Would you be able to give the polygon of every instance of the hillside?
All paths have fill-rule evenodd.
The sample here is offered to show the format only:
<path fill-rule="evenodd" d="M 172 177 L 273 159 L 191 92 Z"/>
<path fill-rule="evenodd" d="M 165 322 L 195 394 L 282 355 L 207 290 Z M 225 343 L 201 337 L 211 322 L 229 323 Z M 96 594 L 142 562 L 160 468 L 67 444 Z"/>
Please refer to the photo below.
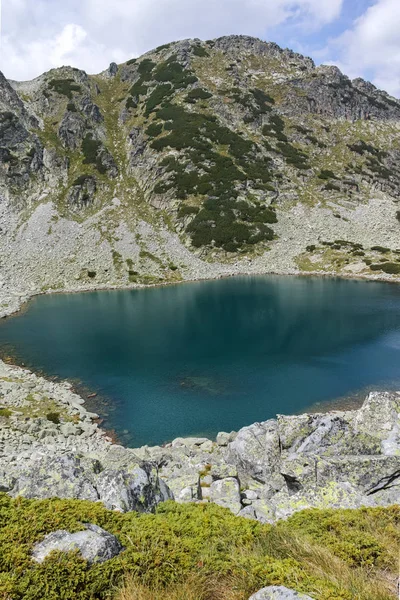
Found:
<path fill-rule="evenodd" d="M 243 36 L 230 36 L 211 41 L 189 40 L 168 44 L 121 65 L 111 64 L 107 71 L 93 76 L 71 67 L 56 68 L 29 82 L 12 82 L 0 76 L 0 191 L 1 313 L 11 313 L 26 297 L 41 291 L 169 282 L 243 272 L 317 272 L 369 277 L 394 277 L 400 273 L 399 219 L 400 145 L 399 138 L 400 102 L 361 79 L 351 81 L 334 66 L 315 66 L 312 60 L 257 39 Z"/>

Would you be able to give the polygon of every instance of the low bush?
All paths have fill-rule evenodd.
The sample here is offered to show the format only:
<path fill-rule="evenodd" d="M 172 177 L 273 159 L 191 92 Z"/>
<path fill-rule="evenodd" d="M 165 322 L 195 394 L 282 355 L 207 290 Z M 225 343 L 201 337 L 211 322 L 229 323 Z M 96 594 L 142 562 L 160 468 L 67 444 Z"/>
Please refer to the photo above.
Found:
<path fill-rule="evenodd" d="M 376 264 L 372 264 L 370 265 L 370 269 L 374 271 L 382 271 L 388 274 L 399 274 L 400 272 L 400 264 L 391 262 L 383 262 L 385 263 Z"/>
<path fill-rule="evenodd" d="M 370 250 L 378 252 L 385 254 L 389 253 L 390 252 L 390 248 L 384 247 L 377 245 L 370 248 L 372 249 Z"/>
<path fill-rule="evenodd" d="M 205 48 L 199 45 L 197 45 L 193 47 L 192 52 L 195 56 L 201 57 L 205 57 L 209 56 L 209 54 Z"/>
<path fill-rule="evenodd" d="M 56 412 L 49 412 L 46 416 L 47 420 L 55 424 L 60 424 L 60 413 Z"/>
<path fill-rule="evenodd" d="M 61 95 L 65 95 L 67 97 L 71 100 L 73 96 L 73 92 L 80 92 L 82 88 L 76 83 L 74 79 L 70 78 L 65 79 L 53 79 L 48 83 L 48 87 L 53 90 L 57 93 Z"/>
<path fill-rule="evenodd" d="M 227 510 L 214 505 L 181 505 L 171 502 L 159 506 L 155 514 L 121 513 L 106 510 L 101 504 L 82 501 L 53 499 L 40 501 L 21 498 L 14 499 L 0 493 L 0 598 L 17 600 L 108 600 L 114 597 L 119 600 L 202 600 L 245 600 L 258 589 L 270 585 L 284 585 L 322 600 L 389 600 L 395 596 L 390 590 L 396 576 L 398 543 L 400 532 L 400 507 L 378 509 L 305 511 L 273 526 L 236 517 Z M 125 549 L 120 555 L 106 562 L 89 566 L 77 552 L 53 553 L 42 564 L 31 561 L 32 546 L 49 533 L 59 529 L 75 532 L 84 529 L 83 523 L 93 523 L 117 536 Z"/>
<path fill-rule="evenodd" d="M 323 169 L 323 171 L 322 169 L 318 175 L 318 178 L 323 180 L 336 179 L 336 175 L 330 170 L 327 170 Z"/>
<path fill-rule="evenodd" d="M 212 94 L 202 88 L 195 88 L 191 90 L 190 90 L 187 95 L 184 101 L 190 103 L 194 103 L 198 100 L 204 100 L 208 99 L 212 97 Z"/>

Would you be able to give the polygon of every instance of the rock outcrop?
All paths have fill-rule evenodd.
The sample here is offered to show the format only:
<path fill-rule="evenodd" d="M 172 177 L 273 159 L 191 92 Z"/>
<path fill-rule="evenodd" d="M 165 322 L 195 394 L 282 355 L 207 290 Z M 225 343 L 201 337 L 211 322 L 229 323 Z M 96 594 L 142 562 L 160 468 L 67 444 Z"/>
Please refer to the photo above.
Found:
<path fill-rule="evenodd" d="M 101 563 L 111 559 L 118 555 L 123 549 L 116 537 L 98 526 L 91 524 L 86 524 L 84 531 L 73 533 L 67 531 L 61 530 L 46 535 L 42 541 L 35 544 L 32 553 L 32 558 L 39 563 L 43 562 L 50 553 L 55 551 L 62 552 L 69 552 L 78 550 L 84 559 L 90 564 L 97 563 Z"/>
<path fill-rule="evenodd" d="M 295 512 L 309 507 L 326 508 L 330 507 L 357 508 L 363 506 L 389 505 L 400 502 L 400 393 L 370 393 L 360 410 L 293 416 L 279 415 L 276 419 L 242 428 L 237 434 L 219 434 L 216 444 L 204 439 L 178 440 L 162 448 L 144 448 L 135 450 L 135 454 L 160 465 L 160 475 L 172 490 L 178 502 L 197 501 L 212 501 L 228 508 L 235 514 L 268 522 L 287 517 Z"/>
<path fill-rule="evenodd" d="M 123 512 L 130 511 L 151 512 L 159 503 L 174 497 L 168 487 L 159 477 L 156 466 L 137 457 L 133 451 L 114 444 L 93 420 L 97 415 L 87 412 L 84 407 L 82 398 L 73 392 L 69 383 L 60 384 L 47 381 L 24 370 L 8 366 L 0 361 L 0 490 L 14 497 L 21 495 L 28 498 L 73 498 L 102 502 L 107 508 Z"/>
<path fill-rule="evenodd" d="M 310 596 L 300 593 L 294 591 L 287 588 L 283 586 L 269 586 L 252 595 L 248 600 L 313 600 Z"/>

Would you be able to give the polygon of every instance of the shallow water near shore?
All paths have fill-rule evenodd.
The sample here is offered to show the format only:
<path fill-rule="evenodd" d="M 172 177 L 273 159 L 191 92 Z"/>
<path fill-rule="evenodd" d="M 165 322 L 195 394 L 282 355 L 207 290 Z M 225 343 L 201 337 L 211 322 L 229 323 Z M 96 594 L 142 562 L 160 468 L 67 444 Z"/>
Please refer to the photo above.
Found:
<path fill-rule="evenodd" d="M 179 436 L 201 435 L 214 436 L 219 430 L 232 431 L 251 423 L 272 418 L 278 413 L 293 414 L 312 408 L 348 408 L 350 404 L 335 399 L 352 398 L 359 403 L 361 389 L 400 389 L 400 286 L 383 283 L 317 278 L 258 276 L 190 283 L 158 288 L 41 296 L 33 299 L 23 313 L 0 324 L 0 344 L 27 366 L 61 378 L 79 379 L 86 388 L 99 394 L 89 404 L 104 420 L 103 427 L 115 430 L 122 442 L 133 447 L 162 443 Z"/>

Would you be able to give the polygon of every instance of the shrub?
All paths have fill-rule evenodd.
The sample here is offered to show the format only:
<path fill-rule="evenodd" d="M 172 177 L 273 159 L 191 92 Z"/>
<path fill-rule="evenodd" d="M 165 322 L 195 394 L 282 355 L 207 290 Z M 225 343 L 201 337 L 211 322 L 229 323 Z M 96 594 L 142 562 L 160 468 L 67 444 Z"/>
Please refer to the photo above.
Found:
<path fill-rule="evenodd" d="M 126 103 L 126 108 L 130 109 L 134 109 L 137 108 L 138 104 L 137 103 L 131 95 L 127 100 Z"/>
<path fill-rule="evenodd" d="M 400 223 L 400 211 L 397 211 L 396 214 L 396 218 Z"/>
<path fill-rule="evenodd" d="M 370 248 L 372 249 L 370 250 L 378 252 L 385 254 L 390 252 L 390 249 L 386 247 L 382 247 L 382 246 L 377 245 Z"/>
<path fill-rule="evenodd" d="M 70 103 L 67 104 L 67 110 L 70 112 L 77 112 L 77 110 L 75 104 L 70 102 Z"/>
<path fill-rule="evenodd" d="M 154 110 L 165 98 L 170 96 L 173 92 L 172 86 L 168 82 L 167 84 L 159 85 L 153 90 L 146 102 L 145 116 L 148 117 Z"/>
<path fill-rule="evenodd" d="M 201 88 L 196 88 L 191 90 L 190 90 L 186 97 L 185 102 L 192 103 L 196 102 L 198 100 L 204 100 L 208 99 L 212 97 L 212 94 L 205 90 Z"/>
<path fill-rule="evenodd" d="M 331 182 L 328 182 L 324 187 L 323 189 L 327 191 L 341 191 L 341 189 L 338 185 Z"/>
<path fill-rule="evenodd" d="M 336 177 L 334 173 L 330 170 L 323 170 L 325 169 L 321 170 L 319 174 L 318 173 L 318 178 L 324 180 L 332 179 L 336 179 Z"/>
<path fill-rule="evenodd" d="M 169 598 L 161 591 L 173 584 L 178 585 L 200 576 L 209 585 L 203 598 L 247 598 L 257 590 L 269 585 L 285 585 L 323 600 L 351 600 L 389 600 L 391 580 L 395 580 L 397 564 L 395 549 L 398 543 L 400 514 L 399 507 L 351 510 L 307 510 L 273 526 L 236 517 L 227 510 L 215 505 L 182 505 L 172 502 L 160 505 L 155 514 L 121 513 L 106 510 L 101 504 L 74 500 L 29 500 L 22 498 L 13 499 L 0 493 L 0 592 L 2 596 L 16 600 L 103 600 L 111 598 L 114 590 L 122 585 L 126 574 L 137 579 L 148 591 L 144 599 Z M 31 560 L 31 547 L 48 533 L 60 529 L 76 532 L 83 529 L 82 522 L 98 525 L 118 537 L 125 550 L 118 556 L 108 561 L 90 566 L 76 552 L 52 554 L 41 565 Z M 226 587 L 217 595 L 210 594 L 216 582 L 223 582 Z M 192 599 L 201 600 L 203 592 L 199 588 Z M 189 596 L 175 595 L 170 598 L 180 598 Z M 378 576 L 385 571 L 385 578 Z"/>
<path fill-rule="evenodd" d="M 151 123 L 145 132 L 149 137 L 156 137 L 161 134 L 162 130 L 162 124 L 158 123 Z"/>
<path fill-rule="evenodd" d="M 96 271 L 88 271 L 88 277 L 93 279 L 94 278 L 96 277 Z"/>
<path fill-rule="evenodd" d="M 138 61 L 137 60 L 136 58 L 131 58 L 133 59 L 128 60 L 126 64 L 129 66 L 134 64 Z"/>
<path fill-rule="evenodd" d="M 8 418 L 12 415 L 12 411 L 7 408 L 1 407 L 0 408 L 0 417 Z"/>
<path fill-rule="evenodd" d="M 314 252 L 316 248 L 316 245 L 309 245 L 306 247 L 306 251 L 309 252 Z"/>
<path fill-rule="evenodd" d="M 209 56 L 209 54 L 206 49 L 199 45 L 197 45 L 193 47 L 192 51 L 195 56 L 201 57 L 205 57 Z"/>
<path fill-rule="evenodd" d="M 148 78 L 151 74 L 156 65 L 151 59 L 146 58 L 141 61 L 138 66 L 138 70 L 139 74 Z"/>
<path fill-rule="evenodd" d="M 101 158 L 100 151 L 102 148 L 102 144 L 100 141 L 93 139 L 92 134 L 88 133 L 85 137 L 82 142 L 82 151 L 84 155 L 83 164 L 94 164 L 99 172 L 103 174 L 106 173 L 106 168 L 103 164 Z"/>
<path fill-rule="evenodd" d="M 390 262 L 386 262 L 384 263 L 376 264 L 372 264 L 370 265 L 370 269 L 374 271 L 382 271 L 388 274 L 399 274 L 400 272 L 400 264 Z"/>
<path fill-rule="evenodd" d="M 53 79 L 49 82 L 48 87 L 54 90 L 58 94 L 67 96 L 71 100 L 73 96 L 73 92 L 80 92 L 82 88 L 76 83 L 74 79 L 70 78 L 66 79 Z"/>
<path fill-rule="evenodd" d="M 60 413 L 56 412 L 49 412 L 46 416 L 47 420 L 55 424 L 60 424 Z"/>
<path fill-rule="evenodd" d="M 160 62 L 155 71 L 154 78 L 160 82 L 170 82 L 174 88 L 182 88 L 198 81 L 197 77 L 192 74 L 189 70 L 185 70 L 180 63 L 176 61 L 176 56 L 172 56 L 166 61 Z"/>
<path fill-rule="evenodd" d="M 199 212 L 199 208 L 197 207 L 181 204 L 179 208 L 177 216 L 179 217 L 177 218 L 183 218 L 189 215 L 193 215 L 198 213 Z"/>

